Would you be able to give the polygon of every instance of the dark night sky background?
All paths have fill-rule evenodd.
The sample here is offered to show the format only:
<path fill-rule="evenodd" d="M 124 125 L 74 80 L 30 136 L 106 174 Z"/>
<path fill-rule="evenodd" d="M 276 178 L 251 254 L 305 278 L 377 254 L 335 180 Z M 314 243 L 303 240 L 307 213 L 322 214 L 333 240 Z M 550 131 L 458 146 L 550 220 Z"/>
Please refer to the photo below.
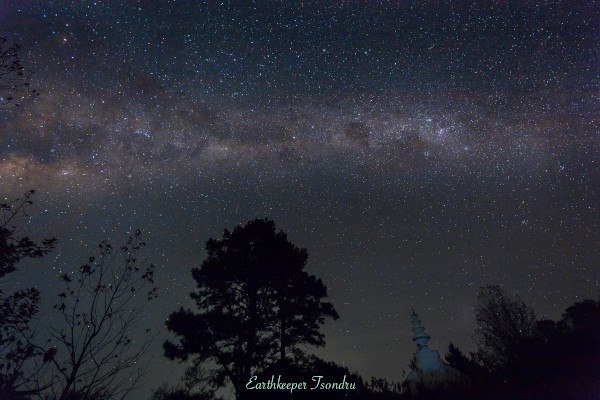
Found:
<path fill-rule="evenodd" d="M 159 331 L 148 388 L 179 379 L 183 367 L 166 361 L 160 348 L 166 334 L 163 324 L 168 314 L 187 302 L 194 285 L 189 271 L 204 259 L 204 241 L 253 218 L 269 216 L 297 245 L 309 249 L 309 270 L 323 279 L 342 319 L 325 324 L 327 346 L 317 354 L 365 374 L 400 380 L 415 347 L 410 338 L 410 308 L 415 307 L 432 337 L 432 347 L 444 353 L 449 340 L 470 351 L 477 287 L 490 283 L 520 294 L 542 316 L 558 318 L 566 306 L 584 298 L 596 298 L 600 289 L 600 256 L 599 5 L 591 1 L 220 1 L 0 1 L 0 33 L 20 44 L 29 79 L 42 95 L 1 116 L 0 157 L 1 196 L 9 198 L 33 188 L 38 190 L 27 228 L 38 236 L 57 236 L 61 243 L 52 255 L 14 276 L 11 283 L 38 285 L 48 306 L 60 288 L 57 273 L 76 269 L 104 238 L 121 244 L 132 229 L 141 228 L 148 244 L 147 258 L 157 264 L 160 296 L 148 313 L 147 325 Z"/>

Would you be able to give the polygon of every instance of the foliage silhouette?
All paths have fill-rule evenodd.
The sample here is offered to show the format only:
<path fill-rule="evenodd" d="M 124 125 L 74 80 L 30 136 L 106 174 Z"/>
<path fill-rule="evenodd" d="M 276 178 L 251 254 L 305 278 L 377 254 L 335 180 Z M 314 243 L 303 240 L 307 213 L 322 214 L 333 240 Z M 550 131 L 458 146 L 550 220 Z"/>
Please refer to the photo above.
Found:
<path fill-rule="evenodd" d="M 19 100 L 28 95 L 39 95 L 38 91 L 30 88 L 30 84 L 25 79 L 24 69 L 21 63 L 18 52 L 20 47 L 15 44 L 11 44 L 6 37 L 0 35 L 0 111 L 5 111 L 14 106 L 19 107 Z"/>
<path fill-rule="evenodd" d="M 472 375 L 476 371 L 478 367 L 477 363 L 467 356 L 456 346 L 452 343 L 449 343 L 447 355 L 446 353 L 445 358 L 445 362 L 451 366 L 464 373 L 468 375 Z"/>
<path fill-rule="evenodd" d="M 0 289 L 0 398 L 7 400 L 25 399 L 32 395 L 39 393 L 47 387 L 48 383 L 43 383 L 40 376 L 48 366 L 55 353 L 53 349 L 44 349 L 38 345 L 33 343 L 36 333 L 32 323 L 38 311 L 39 291 L 35 288 L 20 289 L 12 294 L 6 294 Z M 56 242 L 56 238 L 44 239 L 41 243 L 37 243 L 27 236 L 19 236 L 17 229 L 18 222 L 27 216 L 27 210 L 32 204 L 32 197 L 35 191 L 30 191 L 22 197 L 7 203 L 0 204 L 0 280 L 15 271 L 21 262 L 27 259 L 41 258 L 53 249 Z"/>
<path fill-rule="evenodd" d="M 164 346 L 166 356 L 183 360 L 191 356 L 200 361 L 210 361 L 217 366 L 211 378 L 212 387 L 220 387 L 229 381 L 233 386 L 238 398 L 245 398 L 245 386 L 250 376 L 257 371 L 262 371 L 276 364 L 285 369 L 288 359 L 294 360 L 303 356 L 302 345 L 324 346 L 324 337 L 318 330 L 327 318 L 339 318 L 333 305 L 325 300 L 327 293 L 326 288 L 322 281 L 304 271 L 308 253 L 289 242 L 285 233 L 276 231 L 274 222 L 267 219 L 256 219 L 236 228 L 231 232 L 225 230 L 222 239 L 210 239 L 206 244 L 207 257 L 199 268 L 193 269 L 192 275 L 198 286 L 190 296 L 195 300 L 199 313 L 182 309 L 170 315 L 166 327 L 180 338 L 177 344 L 167 341 Z"/>
<path fill-rule="evenodd" d="M 478 321 L 487 329 L 495 325 L 497 330 L 492 337 L 491 331 L 486 330 L 486 336 L 494 346 L 485 347 L 485 358 L 479 352 L 467 357 L 451 343 L 446 359 L 447 362 L 470 376 L 470 385 L 466 388 L 447 388 L 443 390 L 424 390 L 410 398 L 425 399 L 499 399 L 591 400 L 597 399 L 600 393 L 600 340 L 600 301 L 585 300 L 568 307 L 559 322 L 547 320 L 532 320 L 533 310 L 522 302 L 508 298 L 500 288 L 487 286 L 482 289 L 484 302 L 478 305 Z M 512 328 L 498 325 L 500 321 L 523 326 L 522 332 L 510 334 Z M 488 362 L 491 357 L 501 361 Z M 491 320 L 482 320 L 489 315 Z M 480 313 L 483 305 L 487 309 Z"/>

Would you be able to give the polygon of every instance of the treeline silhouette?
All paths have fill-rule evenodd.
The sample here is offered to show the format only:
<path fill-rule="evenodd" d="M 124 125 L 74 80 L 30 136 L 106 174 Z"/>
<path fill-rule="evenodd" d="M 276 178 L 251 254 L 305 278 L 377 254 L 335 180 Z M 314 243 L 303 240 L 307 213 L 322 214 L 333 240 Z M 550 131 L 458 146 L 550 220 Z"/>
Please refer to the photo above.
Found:
<path fill-rule="evenodd" d="M 589 299 L 577 302 L 566 309 L 559 321 L 535 318 L 534 310 L 516 296 L 508 296 L 499 286 L 487 286 L 480 289 L 475 314 L 477 327 L 473 335 L 478 350 L 467 355 L 451 343 L 445 358 L 446 362 L 469 376 L 469 385 L 464 388 L 426 388 L 414 397 L 424 399 L 506 399 L 591 400 L 600 398 L 600 301 Z"/>
<path fill-rule="evenodd" d="M 198 286 L 192 297 L 196 302 L 197 311 L 180 310 L 170 316 L 166 326 L 181 339 L 178 344 L 165 342 L 165 354 L 171 358 L 186 359 L 193 356 L 196 364 L 186 375 L 181 386 L 172 388 L 164 387 L 155 393 L 153 400 L 198 399 L 214 399 L 217 391 L 229 382 L 233 386 L 237 399 L 396 399 L 405 398 L 438 399 L 600 399 L 600 306 L 598 301 L 586 300 L 569 306 L 559 322 L 537 319 L 534 310 L 516 296 L 510 297 L 498 286 L 484 286 L 479 292 L 475 309 L 476 329 L 472 336 L 477 348 L 475 352 L 466 355 L 452 343 L 444 360 L 466 375 L 469 383 L 465 386 L 439 385 L 435 387 L 420 387 L 416 393 L 410 393 L 400 384 L 374 378 L 367 382 L 360 375 L 332 362 L 326 362 L 303 351 L 300 345 L 323 346 L 324 341 L 318 330 L 326 317 L 337 318 L 337 314 L 330 303 L 325 301 L 326 289 L 320 280 L 304 271 L 307 253 L 289 243 L 283 232 L 276 232 L 273 221 L 258 219 L 224 232 L 222 240 L 209 239 L 206 248 L 208 256 L 201 267 L 191 272 Z M 292 393 L 281 390 L 245 390 L 250 375 L 260 377 L 259 381 L 268 381 L 269 377 L 281 375 L 286 382 L 300 381 L 311 382 L 311 376 L 320 375 L 338 383 L 346 375 L 347 381 L 356 383 L 355 390 L 298 390 Z M 211 369 L 201 369 L 207 363 L 215 367 Z"/>
<path fill-rule="evenodd" d="M 293 245 L 270 219 L 255 219 L 206 242 L 206 259 L 191 273 L 196 286 L 192 294 L 195 309 L 178 309 L 167 318 L 166 326 L 175 339 L 164 343 L 164 355 L 170 359 L 184 361 L 190 365 L 178 384 L 158 387 L 150 400 L 210 400 L 223 398 L 226 393 L 234 393 L 237 399 L 457 399 L 598 399 L 600 389 L 600 301 L 584 300 L 568 307 L 558 322 L 537 318 L 533 309 L 516 296 L 510 296 L 498 286 L 481 287 L 475 308 L 474 352 L 466 354 L 451 343 L 444 360 L 466 375 L 468 384 L 458 387 L 443 383 L 434 387 L 421 385 L 415 393 L 408 393 L 401 383 L 373 378 L 367 379 L 343 366 L 313 356 L 311 349 L 326 344 L 320 327 L 328 320 L 340 318 L 327 296 L 327 288 L 320 279 L 305 270 L 309 252 Z M 25 288 L 9 293 L 0 290 L 0 400 L 98 400 L 131 399 L 148 369 L 145 360 L 153 334 L 148 331 L 141 335 L 134 327 L 143 322 L 144 308 L 156 295 L 153 266 L 144 259 L 140 232 L 136 231 L 121 248 L 114 248 L 104 241 L 83 265 L 58 276 L 64 288 L 58 295 L 51 326 L 43 332 L 37 329 L 40 294 L 36 288 Z M 19 199 L 0 205 L 0 279 L 16 271 L 26 259 L 41 259 L 54 249 L 57 239 L 51 238 L 37 242 L 20 233 L 19 223 L 25 219 L 33 195 L 32 191 Z M 353 389 L 325 390 L 247 390 L 246 385 L 253 375 L 262 383 L 280 375 L 285 382 L 312 382 L 311 377 L 318 375 L 328 382 L 347 382 L 356 385 Z"/>

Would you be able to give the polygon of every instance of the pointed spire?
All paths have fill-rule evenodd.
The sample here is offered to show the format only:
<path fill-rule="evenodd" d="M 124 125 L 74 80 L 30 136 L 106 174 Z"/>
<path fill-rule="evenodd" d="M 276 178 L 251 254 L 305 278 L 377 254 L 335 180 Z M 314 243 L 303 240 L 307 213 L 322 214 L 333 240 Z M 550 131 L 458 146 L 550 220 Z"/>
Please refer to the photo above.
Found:
<path fill-rule="evenodd" d="M 414 332 L 413 336 L 413 340 L 418 345 L 419 350 L 428 347 L 430 336 L 425 332 L 425 328 L 422 324 L 418 316 L 413 309 L 412 313 L 411 318 L 412 331 Z"/>

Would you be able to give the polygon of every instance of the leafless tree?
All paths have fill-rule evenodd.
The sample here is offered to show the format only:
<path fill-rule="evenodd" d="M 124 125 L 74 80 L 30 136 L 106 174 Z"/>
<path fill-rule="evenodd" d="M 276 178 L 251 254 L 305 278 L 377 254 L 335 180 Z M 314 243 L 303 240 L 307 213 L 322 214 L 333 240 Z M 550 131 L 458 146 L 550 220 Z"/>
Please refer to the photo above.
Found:
<path fill-rule="evenodd" d="M 517 296 L 512 297 L 506 294 L 501 287 L 493 285 L 481 287 L 478 297 L 478 303 L 475 309 L 475 318 L 477 325 L 474 336 L 478 349 L 476 355 L 480 362 L 489 367 L 497 366 L 509 361 L 512 356 L 511 349 L 515 349 L 523 342 L 533 336 L 536 320 L 534 310 L 527 305 Z"/>
<path fill-rule="evenodd" d="M 59 294 L 59 300 L 55 307 L 62 316 L 63 326 L 50 328 L 50 334 L 57 344 L 58 354 L 52 361 L 57 369 L 57 378 L 52 388 L 52 396 L 58 400 L 76 399 L 123 399 L 140 384 L 141 379 L 147 371 L 145 357 L 153 336 L 148 328 L 144 334 L 137 331 L 144 317 L 144 307 L 157 296 L 154 281 L 154 266 L 140 259 L 140 250 L 145 246 L 140 237 L 140 232 L 136 231 L 119 251 L 106 242 L 99 244 L 99 257 L 92 257 L 74 273 L 60 275 L 66 290 Z"/>

